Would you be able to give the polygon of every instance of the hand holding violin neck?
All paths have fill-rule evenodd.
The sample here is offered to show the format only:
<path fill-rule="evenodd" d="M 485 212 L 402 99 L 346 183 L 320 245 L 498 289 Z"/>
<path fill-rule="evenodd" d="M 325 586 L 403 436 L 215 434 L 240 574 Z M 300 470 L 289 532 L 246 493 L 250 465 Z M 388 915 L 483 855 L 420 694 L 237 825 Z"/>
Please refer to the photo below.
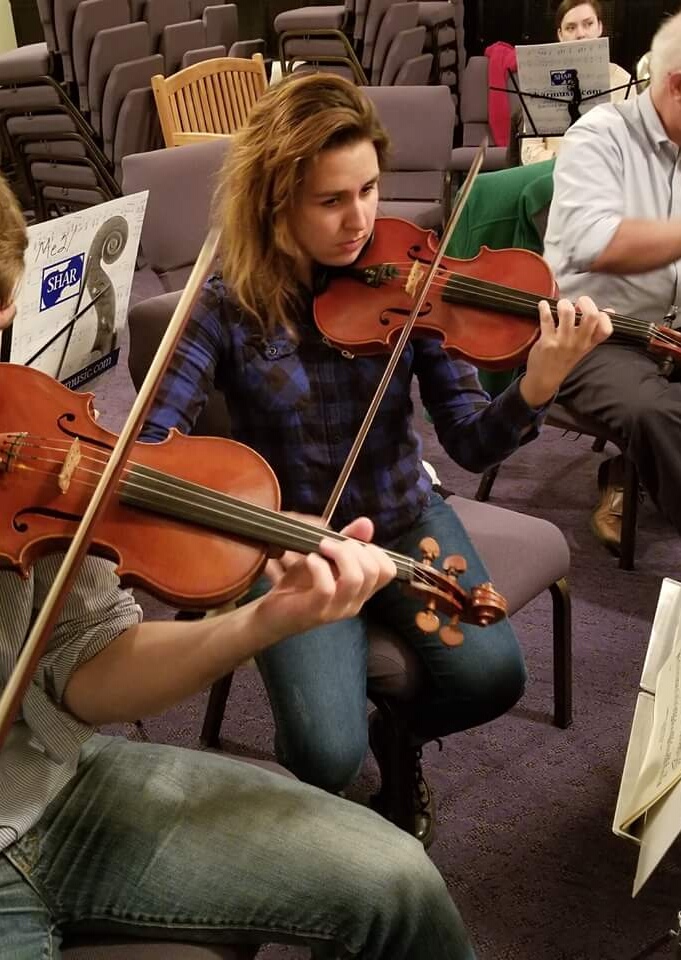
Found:
<path fill-rule="evenodd" d="M 557 324 L 550 303 L 542 300 L 539 305 L 541 334 L 528 355 L 525 374 L 520 385 L 520 391 L 528 406 L 535 408 L 548 404 L 557 392 L 562 382 L 575 365 L 595 347 L 611 335 L 613 327 L 609 315 L 599 310 L 589 297 L 581 297 L 575 306 L 565 299 L 557 302 Z"/>

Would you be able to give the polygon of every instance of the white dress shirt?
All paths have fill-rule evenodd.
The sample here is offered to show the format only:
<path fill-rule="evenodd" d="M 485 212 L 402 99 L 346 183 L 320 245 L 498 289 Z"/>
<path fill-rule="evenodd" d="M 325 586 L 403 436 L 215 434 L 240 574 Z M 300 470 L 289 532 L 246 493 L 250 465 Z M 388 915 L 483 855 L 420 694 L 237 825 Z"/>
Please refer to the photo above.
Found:
<path fill-rule="evenodd" d="M 554 190 L 545 237 L 544 256 L 553 269 L 562 295 L 574 300 L 581 294 L 589 294 L 599 307 L 607 307 L 649 323 L 661 323 L 672 305 L 680 305 L 679 272 L 681 260 L 644 273 L 622 275 L 590 271 L 590 266 L 608 245 L 623 219 L 678 219 L 681 231 L 681 165 L 678 146 L 669 140 L 652 100 L 649 89 L 632 101 L 598 106 L 573 125 L 567 133 L 554 170 Z"/>

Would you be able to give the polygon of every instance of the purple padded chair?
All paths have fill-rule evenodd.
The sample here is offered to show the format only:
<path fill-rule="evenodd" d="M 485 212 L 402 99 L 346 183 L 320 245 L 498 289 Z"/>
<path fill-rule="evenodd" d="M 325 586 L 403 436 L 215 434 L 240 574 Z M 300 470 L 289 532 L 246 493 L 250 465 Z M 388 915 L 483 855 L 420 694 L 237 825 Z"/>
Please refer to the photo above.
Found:
<path fill-rule="evenodd" d="M 233 44 L 239 41 L 238 9 L 235 4 L 207 5 L 202 14 L 202 21 L 205 31 L 205 46 L 212 46 L 223 45 L 229 51 Z M 245 58 L 253 55 L 240 53 L 236 54 L 230 52 L 228 56 L 240 56 Z M 167 68 L 166 75 L 172 72 Z"/>
<path fill-rule="evenodd" d="M 461 97 L 460 110 L 463 127 L 463 145 L 452 151 L 451 170 L 463 175 L 468 171 L 478 146 L 485 136 L 489 138 L 491 146 L 487 148 L 482 170 L 487 171 L 502 169 L 507 166 L 506 146 L 494 146 L 488 119 L 488 62 L 485 56 L 470 58 L 464 71 L 461 86 Z M 517 97 L 513 94 L 509 94 L 512 109 L 517 105 Z"/>
<path fill-rule="evenodd" d="M 169 24 L 185 22 L 191 19 L 189 4 L 189 0 L 146 0 L 144 8 L 144 18 L 149 27 L 152 49 L 155 53 L 158 49 L 163 29 Z"/>
<path fill-rule="evenodd" d="M 372 85 L 378 85 L 382 83 L 384 69 L 389 56 L 393 62 L 402 47 L 401 40 L 408 31 L 413 42 L 418 35 L 412 32 L 419 29 L 418 18 L 418 6 L 411 2 L 393 4 L 384 16 L 375 44 L 370 70 L 370 81 Z M 423 43 L 425 39 L 426 30 L 424 26 L 421 31 L 421 45 L 413 51 L 409 50 L 409 55 L 414 56 L 423 52 Z M 396 64 L 394 69 L 391 65 L 391 71 L 396 72 L 400 64 Z"/>
<path fill-rule="evenodd" d="M 54 29 L 63 72 L 64 80 L 70 85 L 74 80 L 72 57 L 72 34 L 73 22 L 80 0 L 54 0 L 53 12 L 54 16 Z"/>
<path fill-rule="evenodd" d="M 125 195 L 148 189 L 149 195 L 141 238 L 141 252 L 147 264 L 149 294 L 180 290 L 186 282 L 204 239 L 217 175 L 223 163 L 230 144 L 229 137 L 123 157 L 122 165 L 122 187 Z M 182 223 L 182 229 L 177 229 L 177 223 Z"/>
<path fill-rule="evenodd" d="M 178 71 L 181 67 L 182 59 L 187 51 L 207 47 L 206 32 L 203 22 L 197 19 L 185 22 L 167 25 L 162 32 L 160 44 L 160 53 L 164 56 L 165 73 L 169 75 Z"/>
<path fill-rule="evenodd" d="M 85 113 L 89 113 L 88 83 L 91 54 L 94 41 L 98 33 L 102 30 L 129 24 L 129 12 L 127 6 L 118 0 L 82 0 L 75 13 L 72 30 L 72 63 L 80 110 Z"/>
<path fill-rule="evenodd" d="M 394 38 L 387 53 L 380 72 L 379 85 L 386 86 L 399 85 L 410 86 L 427 85 L 434 60 L 432 54 L 422 52 L 426 31 L 424 26 L 417 26 L 410 29 L 400 31 L 398 35 Z"/>
<path fill-rule="evenodd" d="M 159 54 L 117 64 L 113 68 L 106 83 L 102 99 L 101 125 L 104 153 L 112 162 L 114 158 L 114 144 L 120 112 L 126 97 L 133 90 L 150 87 L 151 76 L 163 71 L 163 57 Z"/>
<path fill-rule="evenodd" d="M 90 121 L 94 129 L 101 134 L 103 100 L 107 84 L 112 70 L 119 63 L 139 60 L 151 55 L 151 41 L 148 26 L 145 22 L 137 22 L 100 30 L 96 35 L 93 42 L 88 71 L 88 97 L 90 109 Z"/>
<path fill-rule="evenodd" d="M 187 50 L 183 55 L 180 67 L 181 69 L 206 60 L 215 59 L 228 56 L 227 51 L 223 44 L 217 46 L 205 47 L 197 49 Z"/>
<path fill-rule="evenodd" d="M 440 229 L 447 218 L 449 206 L 451 145 L 455 120 L 455 110 L 448 88 L 444 86 L 400 86 L 365 87 L 365 92 L 375 104 L 379 117 L 389 134 L 391 145 L 387 168 L 381 176 L 379 212 L 381 216 L 394 216 L 409 220 L 423 227 Z"/>
<path fill-rule="evenodd" d="M 312 6 L 285 11 L 275 17 L 274 28 L 279 38 L 279 57 L 283 74 L 296 63 L 305 62 L 320 64 L 346 65 L 357 83 L 368 83 L 357 54 L 362 42 L 365 11 L 369 0 L 345 0 L 344 5 Z"/>

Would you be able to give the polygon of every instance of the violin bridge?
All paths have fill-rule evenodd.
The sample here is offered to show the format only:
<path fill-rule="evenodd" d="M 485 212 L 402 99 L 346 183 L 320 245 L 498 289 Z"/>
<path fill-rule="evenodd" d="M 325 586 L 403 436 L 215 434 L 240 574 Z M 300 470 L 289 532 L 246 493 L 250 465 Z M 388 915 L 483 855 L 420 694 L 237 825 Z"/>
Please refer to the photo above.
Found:
<path fill-rule="evenodd" d="M 75 438 L 66 455 L 65 459 L 58 477 L 58 485 L 61 493 L 66 494 L 70 486 L 71 481 L 76 469 L 80 465 L 81 453 L 79 439 Z"/>
<path fill-rule="evenodd" d="M 425 272 L 424 266 L 418 261 L 414 261 L 405 284 L 405 291 L 409 296 L 413 297 L 415 296 L 421 280 Z"/>

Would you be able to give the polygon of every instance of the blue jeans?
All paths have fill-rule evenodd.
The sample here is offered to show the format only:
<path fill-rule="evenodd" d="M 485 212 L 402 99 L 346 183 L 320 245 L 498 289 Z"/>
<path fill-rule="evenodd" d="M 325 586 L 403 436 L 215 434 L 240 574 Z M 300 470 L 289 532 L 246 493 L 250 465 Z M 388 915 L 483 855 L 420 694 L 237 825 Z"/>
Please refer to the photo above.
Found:
<path fill-rule="evenodd" d="M 276 747 L 279 760 L 303 780 L 333 792 L 341 790 L 356 776 L 367 750 L 366 695 L 367 653 L 367 616 L 390 627 L 411 643 L 424 664 L 427 679 L 424 690 L 408 706 L 411 727 L 417 740 L 423 742 L 490 721 L 512 708 L 523 692 L 526 675 L 520 647 L 508 620 L 483 628 L 463 624 L 464 644 L 457 648 L 445 647 L 437 634 L 424 634 L 415 624 L 416 613 L 423 608 L 423 602 L 405 593 L 396 581 L 371 598 L 362 615 L 290 637 L 263 653 L 257 660 L 269 695 L 276 725 Z M 467 559 L 467 571 L 459 580 L 466 589 L 490 579 L 458 517 L 439 495 L 434 493 L 419 520 L 408 532 L 387 547 L 420 560 L 419 544 L 424 537 L 435 537 L 441 549 L 440 560 L 452 554 L 461 554 Z M 261 579 L 249 596 L 264 592 L 269 584 Z"/>
<path fill-rule="evenodd" d="M 77 775 L 51 804 L 38 825 L 0 856 L 0 957 L 15 960 L 46 960 L 58 957 L 62 934 L 98 931 L 145 938 L 205 942 L 286 942 L 310 945 L 316 958 L 371 958 L 389 960 L 474 960 L 474 952 L 442 879 L 417 842 L 369 810 L 267 770 L 213 754 L 96 735 L 85 745 Z"/>

